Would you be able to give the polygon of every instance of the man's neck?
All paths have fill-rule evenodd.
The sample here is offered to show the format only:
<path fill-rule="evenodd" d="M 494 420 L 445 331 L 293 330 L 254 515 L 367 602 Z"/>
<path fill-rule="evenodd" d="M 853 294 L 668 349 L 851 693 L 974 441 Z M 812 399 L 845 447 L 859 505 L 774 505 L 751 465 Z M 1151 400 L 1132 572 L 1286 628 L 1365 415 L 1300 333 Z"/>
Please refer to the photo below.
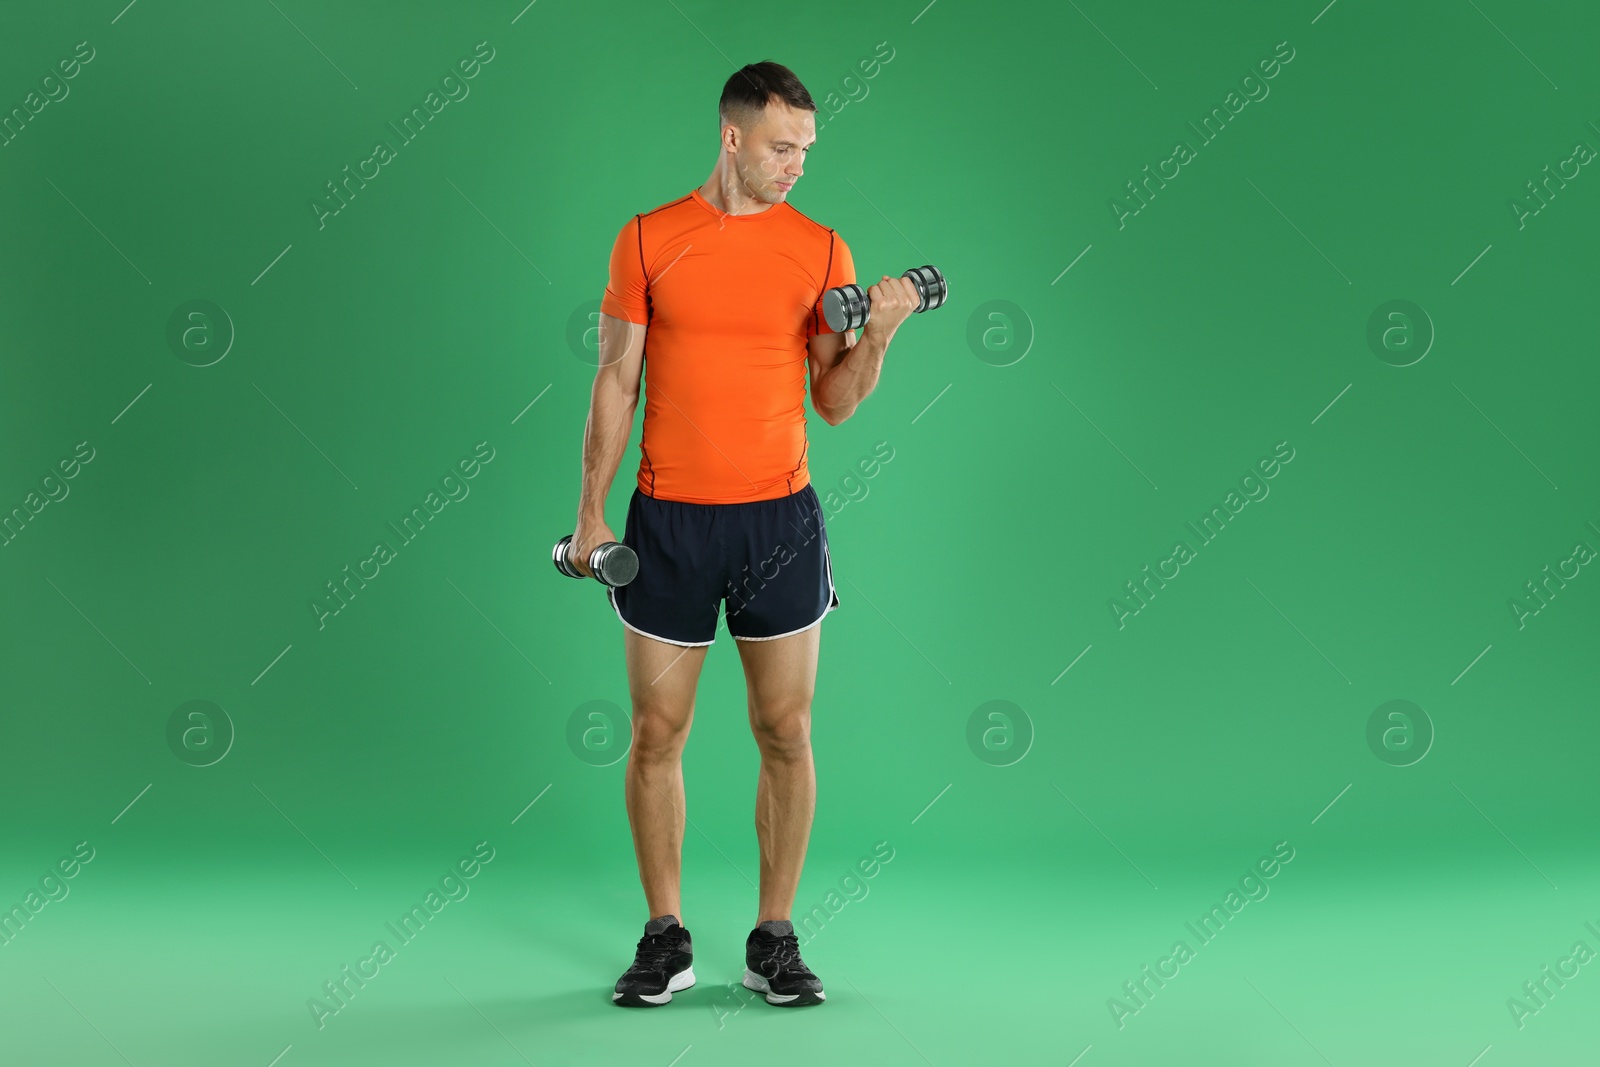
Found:
<path fill-rule="evenodd" d="M 729 181 L 716 172 L 699 189 L 700 194 L 714 207 L 726 214 L 736 216 L 752 214 L 771 209 L 773 206 L 757 199 L 745 196 L 737 182 Z"/>

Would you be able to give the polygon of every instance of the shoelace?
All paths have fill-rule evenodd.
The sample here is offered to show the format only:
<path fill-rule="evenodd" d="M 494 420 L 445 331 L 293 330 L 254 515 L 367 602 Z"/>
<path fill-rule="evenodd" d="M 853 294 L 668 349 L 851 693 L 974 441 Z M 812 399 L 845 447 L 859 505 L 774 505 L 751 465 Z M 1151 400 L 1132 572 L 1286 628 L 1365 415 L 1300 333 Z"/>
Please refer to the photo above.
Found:
<path fill-rule="evenodd" d="M 681 948 L 682 943 L 681 938 L 668 937 L 664 934 L 647 934 L 640 939 L 636 952 L 635 966 L 658 969 L 676 952 Z"/>
<path fill-rule="evenodd" d="M 772 945 L 771 953 L 762 959 L 762 970 L 772 972 L 766 976 L 771 977 L 784 970 L 804 970 L 805 966 L 799 955 L 797 936 L 792 934 L 786 935 L 769 935 L 763 940 Z"/>

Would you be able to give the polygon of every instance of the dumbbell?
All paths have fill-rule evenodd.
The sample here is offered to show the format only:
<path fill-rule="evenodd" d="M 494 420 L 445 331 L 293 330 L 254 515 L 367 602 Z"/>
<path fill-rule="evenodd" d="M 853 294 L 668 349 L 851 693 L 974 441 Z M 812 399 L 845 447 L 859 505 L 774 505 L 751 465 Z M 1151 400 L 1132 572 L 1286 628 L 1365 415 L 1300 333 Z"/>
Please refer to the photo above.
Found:
<path fill-rule="evenodd" d="M 612 541 L 600 544 L 591 552 L 588 563 L 595 578 L 607 586 L 618 587 L 629 584 L 638 574 L 638 559 L 634 550 L 619 542 Z M 553 563 L 560 572 L 570 577 L 580 579 L 586 577 L 567 559 L 574 536 L 568 535 L 560 539 L 553 548 Z"/>
<path fill-rule="evenodd" d="M 838 332 L 865 327 L 870 317 L 870 298 L 860 286 L 853 283 L 827 290 L 823 297 L 824 314 L 830 329 Z M 914 312 L 918 313 L 940 307 L 945 302 L 948 290 L 946 280 L 938 269 L 929 264 L 906 271 L 902 276 L 911 280 L 921 299 Z"/>

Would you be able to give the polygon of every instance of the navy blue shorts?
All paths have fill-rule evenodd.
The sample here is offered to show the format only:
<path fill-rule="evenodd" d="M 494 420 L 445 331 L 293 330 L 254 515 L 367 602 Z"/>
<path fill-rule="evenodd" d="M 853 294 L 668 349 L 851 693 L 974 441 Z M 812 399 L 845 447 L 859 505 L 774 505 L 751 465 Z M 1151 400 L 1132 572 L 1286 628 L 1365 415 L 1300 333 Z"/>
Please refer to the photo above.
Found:
<path fill-rule="evenodd" d="M 721 605 L 726 601 L 725 622 L 730 635 L 741 640 L 769 640 L 807 630 L 840 605 L 833 583 L 823 514 L 816 492 L 809 485 L 791 494 L 770 500 L 725 504 L 697 504 L 653 498 L 634 488 L 622 541 L 639 555 L 639 575 L 628 585 L 606 591 L 621 621 L 630 629 L 663 642 L 691 647 L 713 644 Z"/>

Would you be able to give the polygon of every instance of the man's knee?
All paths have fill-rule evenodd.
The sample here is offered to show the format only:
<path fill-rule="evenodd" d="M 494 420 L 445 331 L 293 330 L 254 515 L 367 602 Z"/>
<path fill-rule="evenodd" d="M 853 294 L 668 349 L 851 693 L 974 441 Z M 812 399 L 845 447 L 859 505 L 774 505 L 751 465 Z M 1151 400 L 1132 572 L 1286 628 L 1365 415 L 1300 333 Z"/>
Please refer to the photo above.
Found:
<path fill-rule="evenodd" d="M 754 737 L 763 755 L 781 759 L 793 759 L 810 752 L 810 702 L 808 698 L 802 703 L 797 700 L 789 702 L 786 707 L 753 709 L 751 718 Z"/>
<path fill-rule="evenodd" d="M 670 709 L 655 704 L 635 705 L 632 724 L 632 753 L 635 758 L 651 762 L 671 762 L 680 757 L 688 736 L 692 705 L 687 714 L 679 709 Z"/>

